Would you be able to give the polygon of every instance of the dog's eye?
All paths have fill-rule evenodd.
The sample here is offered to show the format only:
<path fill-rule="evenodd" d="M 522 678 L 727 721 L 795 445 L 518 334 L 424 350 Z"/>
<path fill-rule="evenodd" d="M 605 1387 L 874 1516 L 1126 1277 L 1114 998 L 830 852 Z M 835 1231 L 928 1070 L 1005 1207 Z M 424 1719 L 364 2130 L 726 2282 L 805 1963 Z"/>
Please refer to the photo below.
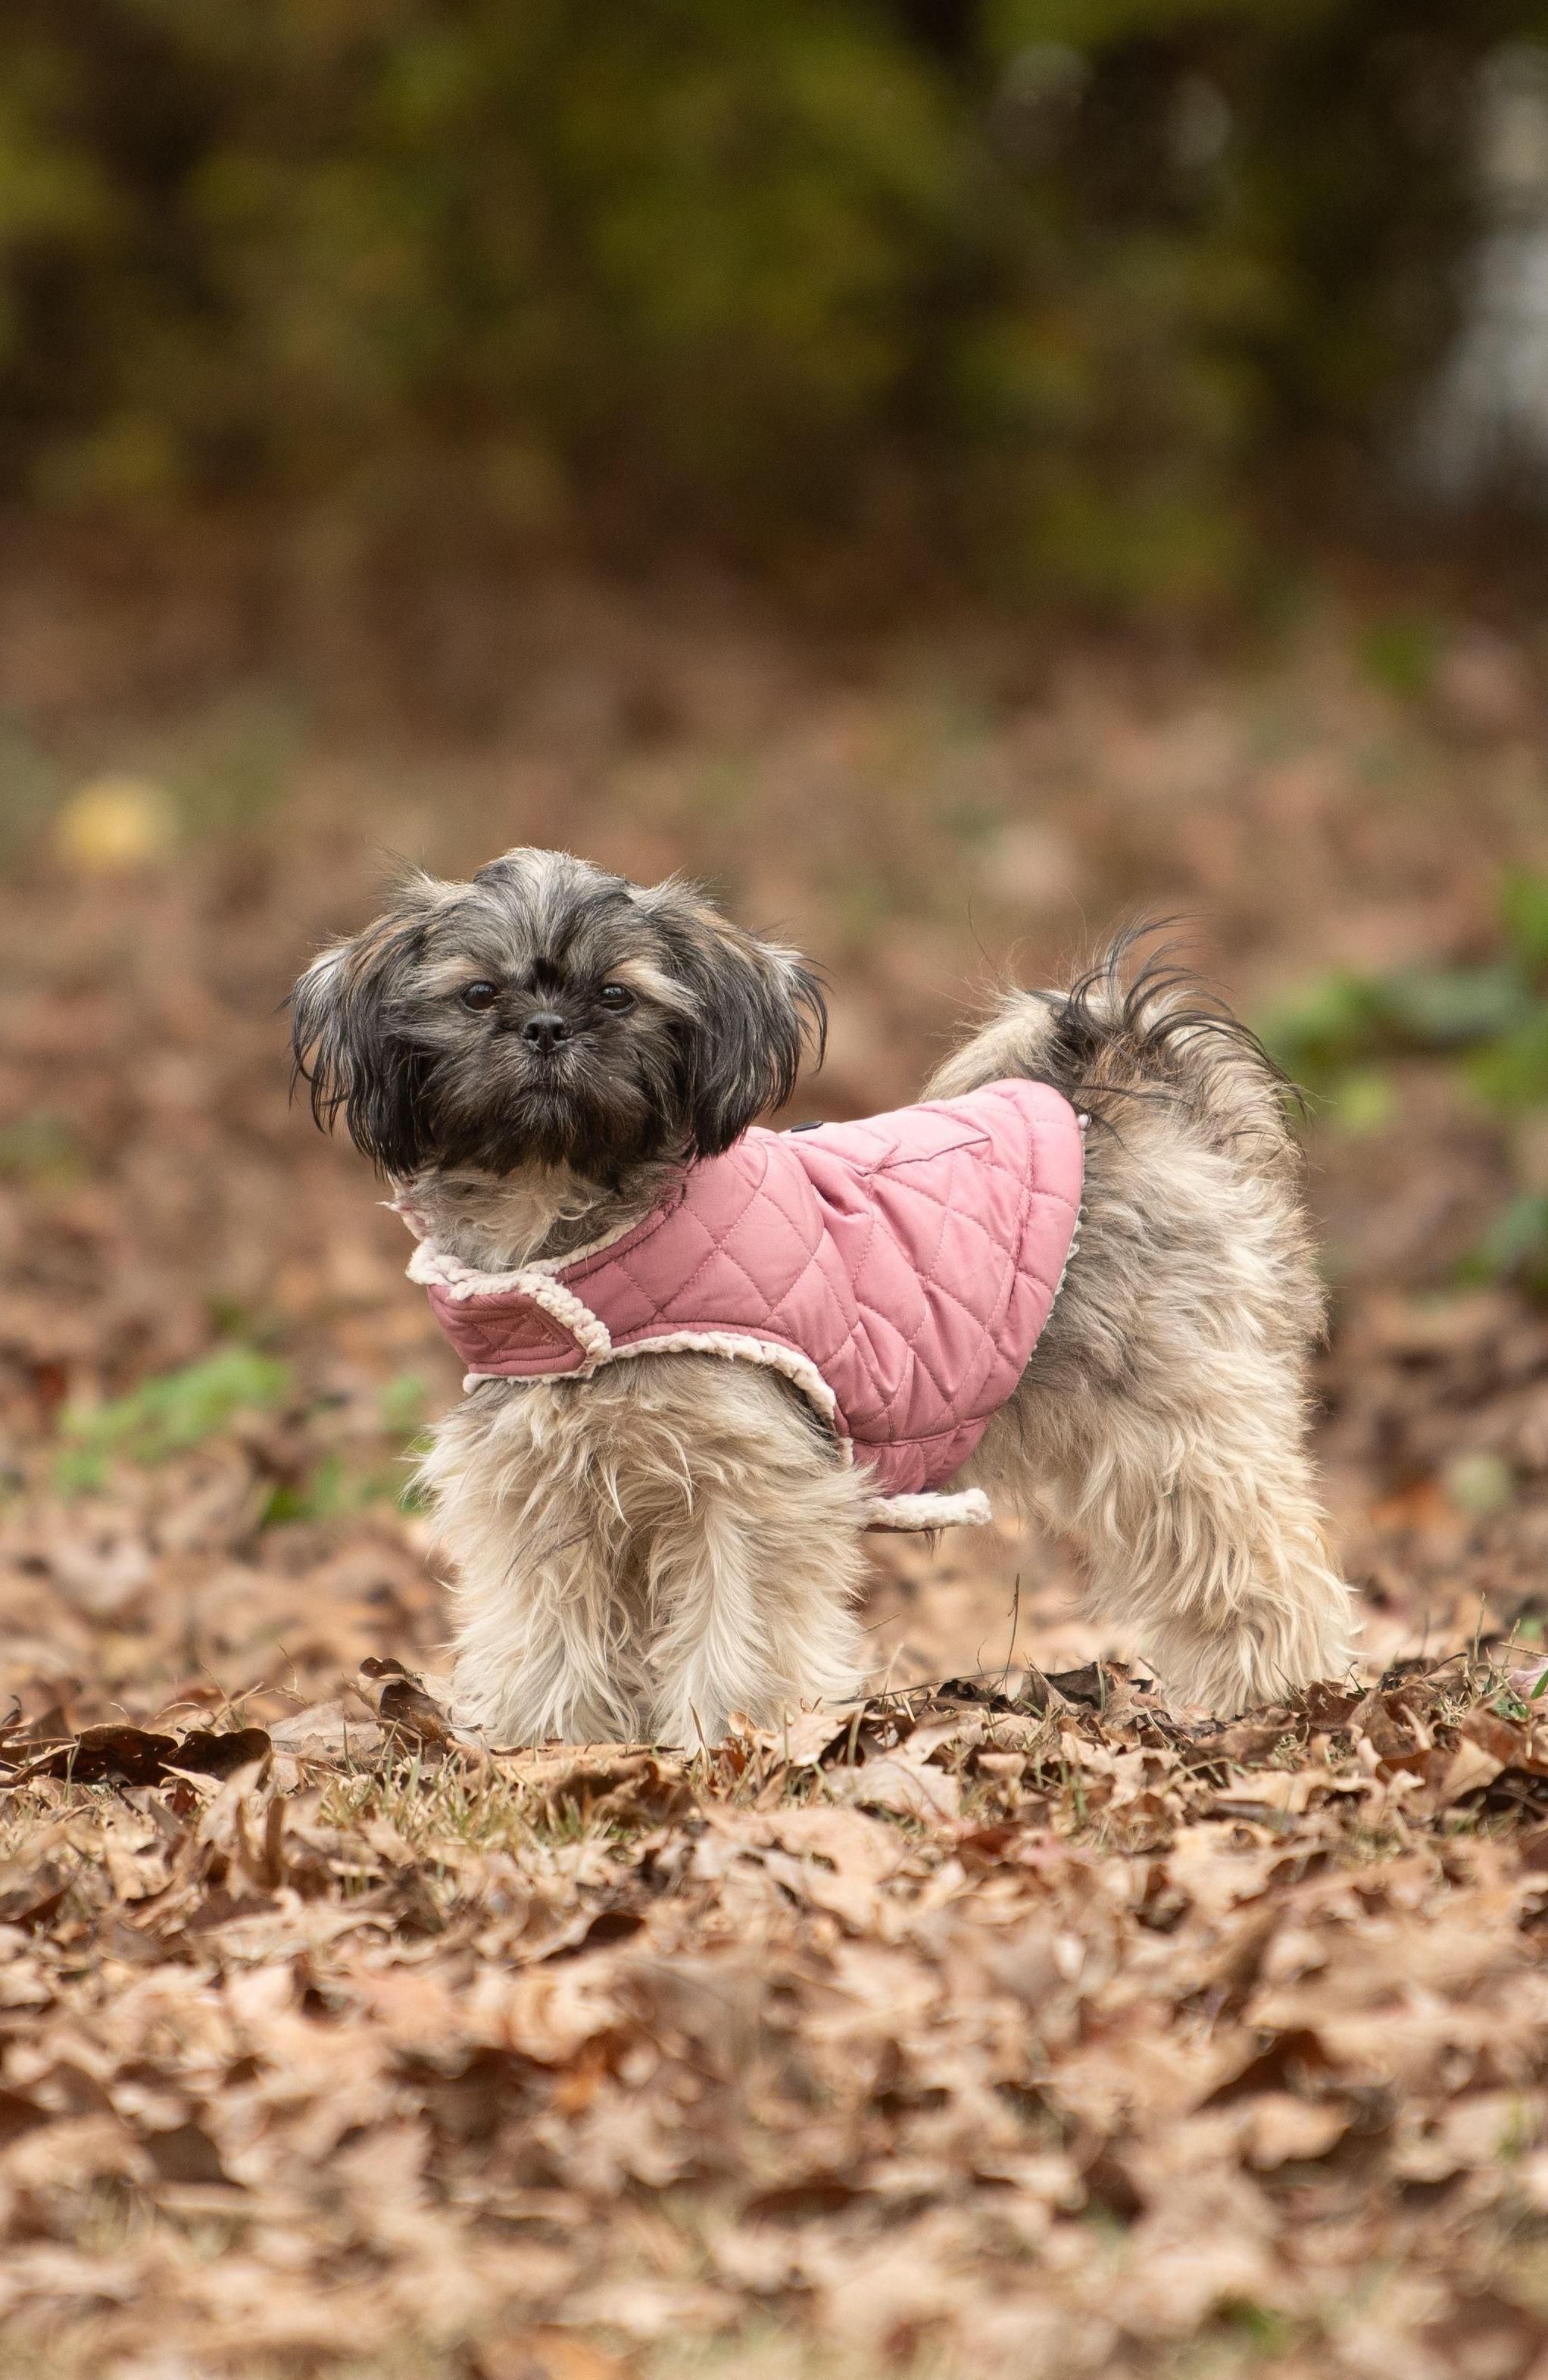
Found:
<path fill-rule="evenodd" d="M 465 986 L 460 992 L 461 1002 L 468 1011 L 482 1012 L 493 1007 L 499 997 L 499 988 L 491 982 L 480 980 Z"/>
<path fill-rule="evenodd" d="M 604 1008 L 615 1013 L 621 1013 L 634 1004 L 634 996 L 625 986 L 618 982 L 608 982 L 601 987 L 598 996 L 600 1003 Z"/>

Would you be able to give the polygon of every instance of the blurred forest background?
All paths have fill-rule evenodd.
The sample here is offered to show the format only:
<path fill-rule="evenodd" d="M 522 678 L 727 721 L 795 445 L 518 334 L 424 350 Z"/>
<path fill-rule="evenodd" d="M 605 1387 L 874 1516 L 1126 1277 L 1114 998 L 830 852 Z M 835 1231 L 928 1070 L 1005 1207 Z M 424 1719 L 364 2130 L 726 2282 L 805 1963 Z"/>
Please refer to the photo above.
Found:
<path fill-rule="evenodd" d="M 1423 391 L 1457 329 L 1465 258 L 1489 225 L 1519 230 L 1548 205 L 1540 53 L 1548 13 L 1530 0 L 779 0 L 750 9 L 730 1 L 498 0 L 12 0 L 0 29 L 0 496 L 55 521 L 148 531 L 216 515 L 308 540 L 316 565 L 432 555 L 502 565 L 578 549 L 634 562 L 690 544 L 783 572 L 788 585 L 950 584 L 1127 608 L 1228 600 L 1276 577 L 1274 540 L 1368 521 L 1414 443 Z"/>

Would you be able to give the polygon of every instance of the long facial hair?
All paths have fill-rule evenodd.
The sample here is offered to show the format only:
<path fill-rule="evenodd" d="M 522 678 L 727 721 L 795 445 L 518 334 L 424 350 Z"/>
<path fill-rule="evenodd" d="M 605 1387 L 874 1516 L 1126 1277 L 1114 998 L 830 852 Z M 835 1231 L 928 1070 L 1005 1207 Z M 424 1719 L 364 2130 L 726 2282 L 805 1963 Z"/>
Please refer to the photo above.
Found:
<path fill-rule="evenodd" d="M 563 854 L 516 849 L 460 885 L 417 875 L 404 883 L 395 905 L 362 933 L 321 954 L 292 993 L 294 1058 L 320 1124 L 342 1116 L 356 1145 L 387 1175 L 402 1182 L 438 1169 L 506 1177 L 526 1167 L 559 1169 L 615 1193 L 641 1168 L 720 1153 L 761 1112 L 789 1099 L 806 1044 L 821 1047 L 827 1021 L 819 984 L 795 954 L 732 926 L 697 890 L 676 880 L 641 889 Z"/>

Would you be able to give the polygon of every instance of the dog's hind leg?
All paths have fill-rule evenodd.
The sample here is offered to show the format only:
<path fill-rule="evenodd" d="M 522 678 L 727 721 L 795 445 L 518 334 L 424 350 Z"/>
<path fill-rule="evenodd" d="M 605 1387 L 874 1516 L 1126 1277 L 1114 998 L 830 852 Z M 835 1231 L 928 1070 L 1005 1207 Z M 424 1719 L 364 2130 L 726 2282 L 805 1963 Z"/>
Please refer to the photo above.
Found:
<path fill-rule="evenodd" d="M 1090 1608 L 1133 1632 L 1174 1699 L 1222 1713 L 1276 1699 L 1344 1669 L 1349 1657 L 1350 1595 L 1330 1562 L 1307 1448 L 1300 1313 L 1312 1300 L 1296 1233 L 1285 1230 L 1277 1190 L 1198 1142 L 1167 1109 L 1136 1109 L 1117 1136 L 1091 1135 L 1082 1241 L 1049 1323 L 1010 1405 L 993 1421 L 969 1473 L 1072 1538 L 1086 1560 Z"/>
<path fill-rule="evenodd" d="M 1280 1085 L 1260 1050 L 1229 1018 L 1203 1010 L 1185 983 L 1161 970 L 1123 981 L 1121 947 L 1069 994 L 1019 995 L 940 1072 L 937 1094 L 1012 1072 L 1052 1081 L 1090 1115 L 1081 1238 L 1043 1335 L 1010 1402 L 994 1419 L 965 1476 L 1036 1512 L 1071 1537 L 1086 1560 L 1092 1607 L 1132 1630 L 1174 1697 L 1223 1713 L 1273 1699 L 1345 1670 L 1352 1633 L 1349 1592 L 1330 1563 L 1307 1445 L 1307 1355 L 1322 1327 L 1322 1298 Z"/>
<path fill-rule="evenodd" d="M 1349 1657 L 1349 1595 L 1328 1559 L 1314 1487 L 1300 1442 L 1300 1416 L 1294 1398 L 1264 1377 L 1260 1358 L 1238 1366 L 1226 1350 L 1201 1351 L 1187 1385 L 1153 1403 L 1131 1391 L 1074 1400 L 1040 1443 L 1032 1503 L 1081 1548 L 1088 1571 L 1088 1608 L 1136 1635 L 1172 1700 L 1222 1714 L 1284 1699 L 1312 1681 L 1342 1673 Z"/>

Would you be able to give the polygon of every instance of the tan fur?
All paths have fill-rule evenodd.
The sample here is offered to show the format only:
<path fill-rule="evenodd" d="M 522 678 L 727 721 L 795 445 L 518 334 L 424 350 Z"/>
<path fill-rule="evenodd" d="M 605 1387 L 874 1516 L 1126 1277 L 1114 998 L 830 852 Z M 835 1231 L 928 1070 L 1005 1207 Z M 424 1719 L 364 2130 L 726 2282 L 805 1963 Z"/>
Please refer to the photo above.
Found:
<path fill-rule="evenodd" d="M 458 1566 L 457 1717 L 496 1742 L 633 1738 L 691 1744 L 722 1740 L 735 1713 L 768 1722 L 799 1701 L 848 1695 L 860 1680 L 853 1604 L 863 1579 L 864 1481 L 835 1463 L 830 1443 L 791 1390 L 768 1375 L 724 1359 L 674 1355 L 644 1358 L 582 1382 L 479 1387 L 440 1429 L 423 1474 L 435 1497 L 439 1536 Z"/>
<path fill-rule="evenodd" d="M 497 1273 L 526 1264 L 536 1257 L 561 1255 L 645 1216 L 668 1175 L 654 1170 L 625 1202 L 562 1167 L 528 1166 L 501 1177 L 469 1168 L 428 1171 L 404 1185 L 400 1201 L 420 1218 L 435 1240 L 478 1269 Z"/>

